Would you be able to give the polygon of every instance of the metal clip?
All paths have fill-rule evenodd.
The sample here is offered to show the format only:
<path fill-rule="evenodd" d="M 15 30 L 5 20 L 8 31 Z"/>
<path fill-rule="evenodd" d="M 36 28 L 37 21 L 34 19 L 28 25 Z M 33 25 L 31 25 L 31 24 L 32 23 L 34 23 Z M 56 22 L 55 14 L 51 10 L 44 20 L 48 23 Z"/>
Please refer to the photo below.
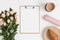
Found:
<path fill-rule="evenodd" d="M 27 9 L 27 6 L 24 7 Z"/>

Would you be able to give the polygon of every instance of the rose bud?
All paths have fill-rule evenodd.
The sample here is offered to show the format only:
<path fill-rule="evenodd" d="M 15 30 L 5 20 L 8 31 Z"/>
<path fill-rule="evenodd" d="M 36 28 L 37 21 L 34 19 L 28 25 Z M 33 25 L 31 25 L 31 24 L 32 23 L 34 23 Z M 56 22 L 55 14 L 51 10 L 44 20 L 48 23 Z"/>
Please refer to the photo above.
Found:
<path fill-rule="evenodd" d="M 4 19 L 0 18 L 0 22 L 1 21 Z"/>
<path fill-rule="evenodd" d="M 0 21 L 0 25 L 3 25 L 3 22 Z"/>
<path fill-rule="evenodd" d="M 17 16 L 19 15 L 15 14 L 14 16 L 17 20 Z"/>
<path fill-rule="evenodd" d="M 9 16 L 10 14 L 11 13 L 7 12 L 6 15 Z"/>
<path fill-rule="evenodd" d="M 6 26 L 7 25 L 4 21 L 4 26 Z"/>
<path fill-rule="evenodd" d="M 9 12 L 12 16 L 13 15 L 13 11 L 10 7 Z"/>
<path fill-rule="evenodd" d="M 13 15 L 13 11 L 9 11 L 10 14 Z"/>
<path fill-rule="evenodd" d="M 7 13 L 7 10 L 5 10 L 5 13 Z"/>
<path fill-rule="evenodd" d="M 13 11 L 11 7 L 9 10 L 9 11 Z"/>
<path fill-rule="evenodd" d="M 10 23 L 10 19 L 9 20 L 8 18 L 7 23 Z"/>
<path fill-rule="evenodd" d="M 10 20 L 13 20 L 13 17 L 10 17 Z"/>
<path fill-rule="evenodd" d="M 2 16 L 1 17 L 5 18 L 3 17 L 5 17 L 5 13 L 4 13 L 0 15 Z"/>
<path fill-rule="evenodd" d="M 0 18 L 0 25 L 3 25 L 3 20 L 4 19 Z"/>

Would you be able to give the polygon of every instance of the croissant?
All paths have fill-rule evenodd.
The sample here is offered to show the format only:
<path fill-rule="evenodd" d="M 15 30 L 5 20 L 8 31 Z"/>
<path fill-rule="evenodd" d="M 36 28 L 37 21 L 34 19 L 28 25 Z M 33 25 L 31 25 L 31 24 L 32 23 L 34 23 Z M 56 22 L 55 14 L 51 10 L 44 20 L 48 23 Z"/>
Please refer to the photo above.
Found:
<path fill-rule="evenodd" d="M 50 29 L 48 29 L 47 33 L 50 40 L 58 40 L 58 35 Z"/>

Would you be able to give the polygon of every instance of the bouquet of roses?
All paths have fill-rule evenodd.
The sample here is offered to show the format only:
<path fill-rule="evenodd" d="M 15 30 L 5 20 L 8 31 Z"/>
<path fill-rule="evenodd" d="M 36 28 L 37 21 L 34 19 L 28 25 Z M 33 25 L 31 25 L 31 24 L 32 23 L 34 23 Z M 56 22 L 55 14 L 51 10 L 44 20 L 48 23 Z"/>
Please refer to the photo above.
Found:
<path fill-rule="evenodd" d="M 18 13 L 14 12 L 10 7 L 9 11 L 5 10 L 6 11 L 1 11 L 0 16 L 0 36 L 3 36 L 2 40 L 15 40 L 14 37 L 16 34 L 17 29 L 18 25 L 16 20 L 17 18 L 16 14 Z"/>

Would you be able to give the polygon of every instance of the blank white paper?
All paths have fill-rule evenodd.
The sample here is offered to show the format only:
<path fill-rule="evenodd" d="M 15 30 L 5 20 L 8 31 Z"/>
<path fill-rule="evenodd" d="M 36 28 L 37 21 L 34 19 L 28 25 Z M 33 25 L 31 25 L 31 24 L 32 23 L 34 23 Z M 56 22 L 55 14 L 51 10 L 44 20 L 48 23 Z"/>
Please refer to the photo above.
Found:
<path fill-rule="evenodd" d="M 20 11 L 21 18 L 20 16 L 21 20 L 21 30 L 20 28 L 22 34 L 23 33 L 39 33 L 39 29 L 40 25 L 39 27 L 40 23 L 39 25 L 40 21 L 39 22 L 40 18 L 38 17 L 40 17 L 39 12 L 39 7 L 32 8 L 34 7 L 30 6 L 28 7 L 27 5 L 27 8 L 23 7 L 22 6 L 20 10 L 21 12 Z"/>

